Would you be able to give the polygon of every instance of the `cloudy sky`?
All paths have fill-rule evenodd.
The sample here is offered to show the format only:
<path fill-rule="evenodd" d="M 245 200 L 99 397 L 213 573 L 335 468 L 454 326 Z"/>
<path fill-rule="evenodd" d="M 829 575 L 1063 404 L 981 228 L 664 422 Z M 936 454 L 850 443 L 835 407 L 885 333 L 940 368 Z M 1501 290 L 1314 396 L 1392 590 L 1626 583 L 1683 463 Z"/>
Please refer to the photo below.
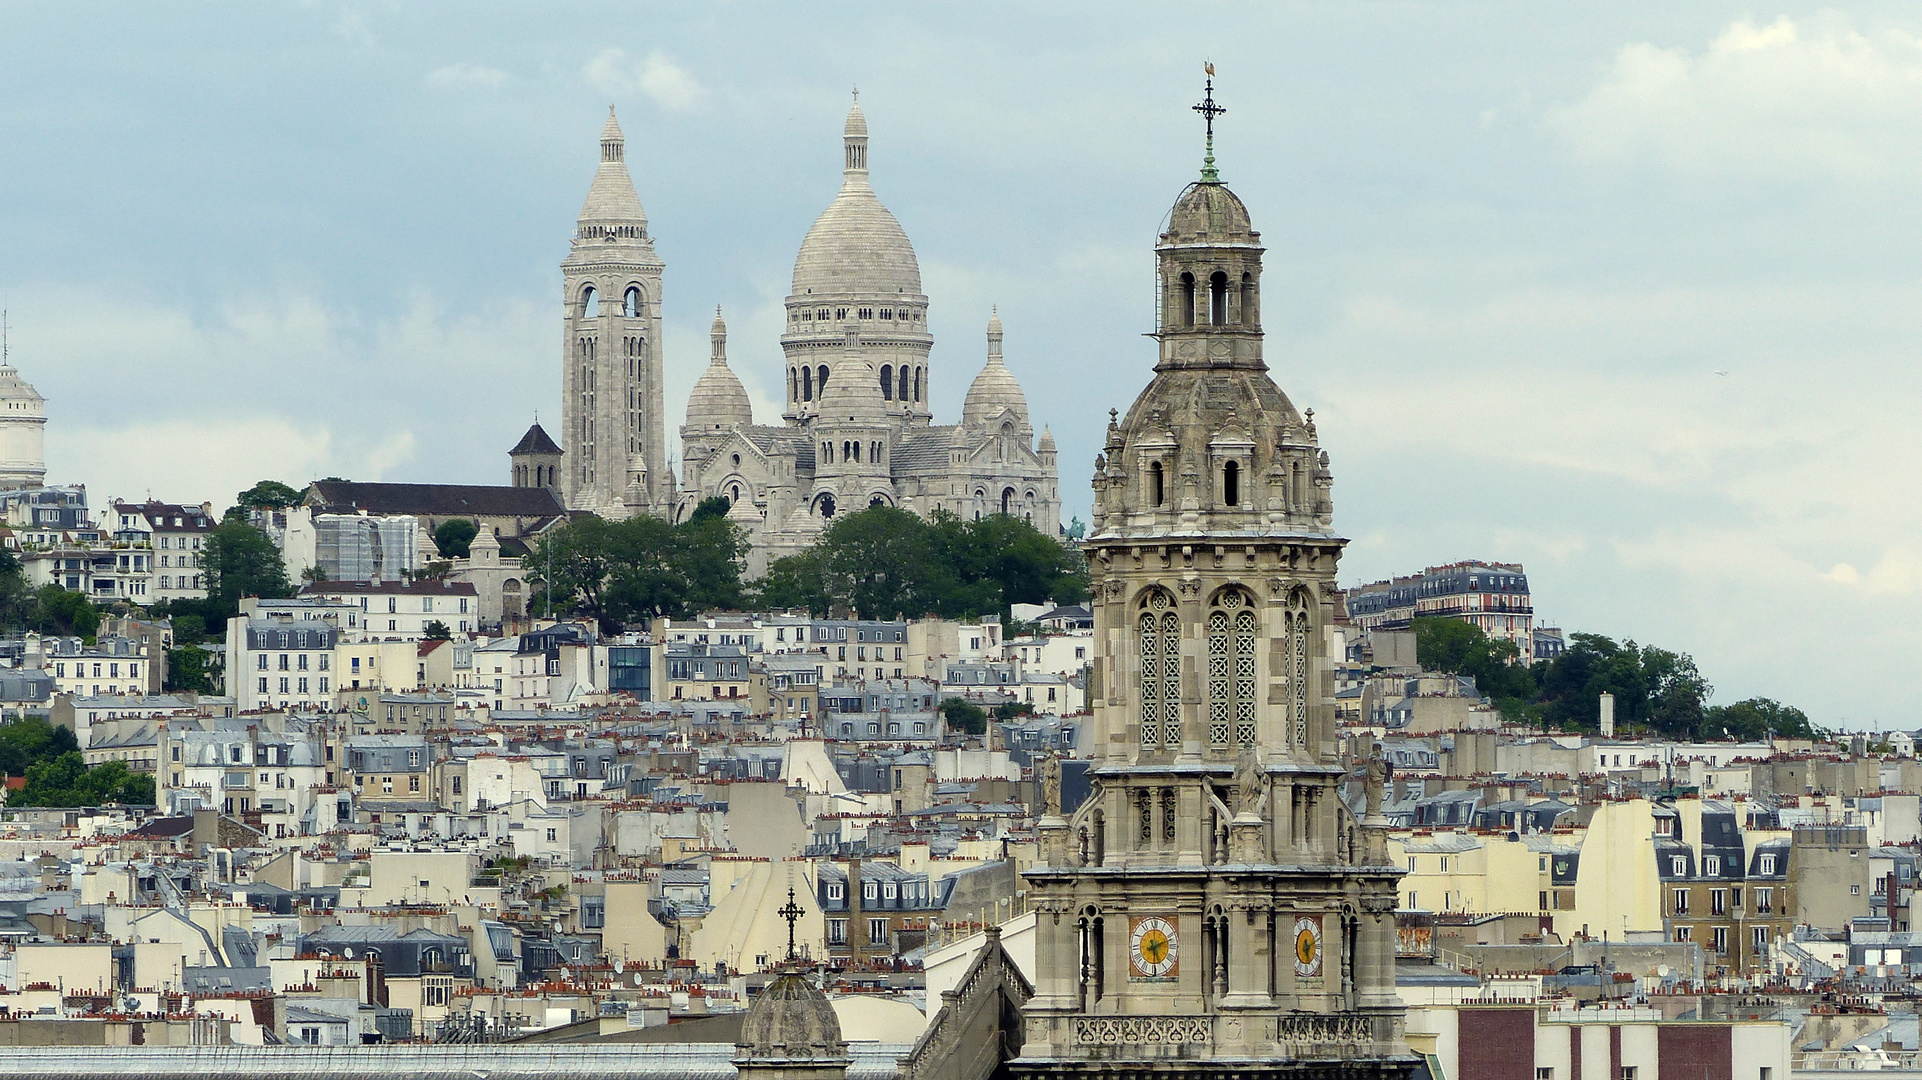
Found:
<path fill-rule="evenodd" d="M 534 415 L 559 416 L 559 262 L 591 173 L 607 104 L 620 106 L 631 166 L 665 262 L 669 423 L 703 364 L 713 305 L 727 309 L 734 362 L 767 420 L 778 396 L 780 306 L 800 237 L 839 185 L 839 125 L 855 84 L 871 124 L 874 185 L 916 243 L 933 312 L 936 416 L 951 418 L 982 357 L 989 305 L 1001 305 L 1010 364 L 1060 443 L 1066 511 L 1086 517 L 1091 464 L 1109 407 L 1125 408 L 1150 372 L 1152 242 L 1164 210 L 1198 166 L 1200 65 L 1217 64 L 1222 175 L 1247 201 L 1268 244 L 1265 310 L 1273 374 L 1298 405 L 1314 407 L 1333 466 L 1350 583 L 1467 557 L 1525 562 L 1543 621 L 1691 651 L 1724 702 L 1759 694 L 1794 702 L 1825 723 L 1917 725 L 1909 680 L 1921 652 L 1922 318 L 1922 14 L 1911 5 L 1528 4 L 946 5 L 336 3 L 65 6 L 0 1 L 0 301 L 10 312 L 13 362 L 49 399 L 49 477 L 111 496 L 226 502 L 258 477 L 505 482 L 505 453 Z"/>

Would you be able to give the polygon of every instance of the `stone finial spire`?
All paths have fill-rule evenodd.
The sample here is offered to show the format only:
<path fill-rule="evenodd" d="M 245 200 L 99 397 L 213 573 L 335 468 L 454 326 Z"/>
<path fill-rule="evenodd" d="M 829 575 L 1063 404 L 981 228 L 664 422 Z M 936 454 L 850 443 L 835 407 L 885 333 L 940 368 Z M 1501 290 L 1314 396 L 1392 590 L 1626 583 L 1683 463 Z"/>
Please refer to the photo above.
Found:
<path fill-rule="evenodd" d="M 864 115 L 858 103 L 858 93 L 857 89 L 854 102 L 849 110 L 844 128 L 845 163 L 844 172 L 849 179 L 866 174 L 868 170 L 867 151 L 867 127 Z"/>
<path fill-rule="evenodd" d="M 721 306 L 717 304 L 715 317 L 711 325 L 710 333 L 711 341 L 711 365 L 726 367 L 726 347 L 727 329 L 722 316 Z"/>
<path fill-rule="evenodd" d="M 1003 355 L 1003 342 L 1004 332 L 1002 323 L 998 316 L 998 305 L 992 308 L 987 330 L 989 363 L 1000 363 Z"/>
<path fill-rule="evenodd" d="M 615 106 L 610 104 L 609 115 L 600 137 L 603 162 L 620 162 L 624 160 L 624 137 L 615 114 Z"/>

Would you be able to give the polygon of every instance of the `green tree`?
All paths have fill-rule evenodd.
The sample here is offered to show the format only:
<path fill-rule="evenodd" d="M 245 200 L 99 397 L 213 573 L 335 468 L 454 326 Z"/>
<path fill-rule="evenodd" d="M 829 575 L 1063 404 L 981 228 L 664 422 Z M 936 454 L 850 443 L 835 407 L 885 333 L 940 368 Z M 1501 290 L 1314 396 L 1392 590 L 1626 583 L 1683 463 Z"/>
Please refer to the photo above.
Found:
<path fill-rule="evenodd" d="M 35 610 L 30 623 L 41 633 L 80 637 L 90 641 L 96 636 L 100 620 L 98 611 L 85 594 L 66 590 L 51 584 L 40 588 L 35 595 Z"/>
<path fill-rule="evenodd" d="M 822 553 L 813 546 L 801 552 L 772 561 L 765 576 L 755 583 L 754 603 L 761 608 L 788 610 L 803 609 L 815 617 L 826 618 L 832 605 L 825 588 Z"/>
<path fill-rule="evenodd" d="M 1519 650 L 1513 641 L 1492 639 L 1478 626 L 1460 619 L 1424 617 L 1413 620 L 1418 664 L 1425 670 L 1469 676 L 1475 680 L 1478 691 L 1500 706 L 1505 715 L 1536 697 L 1537 687 L 1531 671 L 1519 662 Z"/>
<path fill-rule="evenodd" d="M 945 583 L 938 579 L 944 567 L 929 544 L 928 526 L 917 514 L 894 507 L 875 505 L 858 512 L 836 516 L 816 542 L 822 553 L 823 587 L 833 602 L 851 607 L 862 619 L 913 617 L 938 610 Z"/>
<path fill-rule="evenodd" d="M 26 784 L 9 799 L 10 806 L 82 807 L 118 803 L 134 805 L 153 805 L 156 785 L 151 775 L 132 773 L 123 761 L 110 761 L 91 768 L 87 767 L 80 752 L 74 750 L 33 764 L 25 772 Z"/>
<path fill-rule="evenodd" d="M 26 628 L 35 614 L 36 597 L 16 557 L 10 550 L 0 547 L 0 628 L 18 630 Z"/>
<path fill-rule="evenodd" d="M 210 695 L 216 692 L 216 665 L 215 654 L 194 644 L 177 644 L 168 652 L 168 669 L 165 689 L 170 692 L 183 692 Z M 180 640 L 176 629 L 176 641 Z"/>
<path fill-rule="evenodd" d="M 23 718 L 0 725 L 0 772 L 8 776 L 23 776 L 32 765 L 78 749 L 76 737 L 70 729 L 52 724 L 44 717 Z"/>
<path fill-rule="evenodd" d="M 687 523 L 692 523 L 715 517 L 725 517 L 730 512 L 732 503 L 727 497 L 717 495 L 705 497 L 701 500 L 690 515 Z"/>
<path fill-rule="evenodd" d="M 426 624 L 423 630 L 423 635 L 426 640 L 452 640 L 452 631 L 445 622 L 435 619 Z"/>
<path fill-rule="evenodd" d="M 236 499 L 237 506 L 252 509 L 284 509 L 300 504 L 302 497 L 301 492 L 282 482 L 271 480 L 262 480 L 250 488 L 237 494 Z"/>
<path fill-rule="evenodd" d="M 209 534 L 202 553 L 202 564 L 210 600 L 214 601 L 223 618 L 235 616 L 242 597 L 285 598 L 294 594 L 281 554 L 266 533 L 248 522 L 241 513 L 230 512 L 224 521 Z"/>
<path fill-rule="evenodd" d="M 470 557 L 470 544 L 478 534 L 478 526 L 474 521 L 464 518 L 453 518 L 444 522 L 434 530 L 433 539 L 441 555 L 449 559 Z"/>
<path fill-rule="evenodd" d="M 958 731 L 976 735 L 985 734 L 988 716 L 984 709 L 959 698 L 949 698 L 943 700 L 940 705 L 948 731 Z"/>
<path fill-rule="evenodd" d="M 183 614 L 173 616 L 170 621 L 176 645 L 196 645 L 205 640 L 208 635 L 204 617 L 196 614 Z"/>
<path fill-rule="evenodd" d="M 1706 710 L 1703 725 L 1705 735 L 1713 737 L 1726 733 L 1729 737 L 1746 741 L 1760 740 L 1770 736 L 1800 739 L 1823 739 L 1829 736 L 1828 732 L 1815 726 L 1801 709 L 1761 697 L 1756 697 L 1728 705 L 1711 707 Z"/>
<path fill-rule="evenodd" d="M 750 544 L 746 530 L 725 516 L 726 500 L 716 497 L 704 500 L 687 521 L 675 528 L 676 555 L 673 559 L 686 583 L 681 605 L 689 612 L 708 610 L 740 610 L 748 605 L 748 593 L 741 578 Z M 716 501 L 722 504 L 721 512 L 704 514 L 701 509 Z"/>

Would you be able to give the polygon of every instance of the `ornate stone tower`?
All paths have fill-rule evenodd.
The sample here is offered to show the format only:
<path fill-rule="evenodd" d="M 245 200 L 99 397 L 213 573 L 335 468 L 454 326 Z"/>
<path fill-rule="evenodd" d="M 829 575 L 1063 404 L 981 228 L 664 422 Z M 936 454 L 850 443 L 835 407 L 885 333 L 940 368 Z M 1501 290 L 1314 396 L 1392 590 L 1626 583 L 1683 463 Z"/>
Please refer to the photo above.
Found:
<path fill-rule="evenodd" d="M 1345 767 L 1338 754 L 1326 638 L 1341 540 L 1333 531 L 1326 455 L 1317 450 L 1315 429 L 1274 383 L 1262 358 L 1259 292 L 1262 246 L 1242 201 L 1218 180 L 1212 153 L 1212 120 L 1219 113 L 1210 92 L 1199 109 L 1209 120 L 1209 148 L 1200 180 L 1180 193 L 1156 248 L 1160 286 L 1155 377 L 1120 422 L 1111 420 L 1104 453 L 1096 459 L 1094 521 L 1085 547 L 1095 587 L 1094 792 L 1068 821 L 1049 806 L 1041 823 L 1043 865 L 1029 872 L 1039 906 L 1036 993 L 1026 1008 L 1026 1045 L 1013 1066 L 1018 1075 L 1133 1077 L 1178 1070 L 1202 1076 L 1405 1077 L 1416 1062 L 1401 1043 L 1403 1012 L 1394 985 L 1396 869 L 1388 863 L 1385 819 L 1355 820 L 1337 795 Z"/>
<path fill-rule="evenodd" d="M 667 465 L 662 396 L 661 291 L 663 264 L 654 252 L 646 217 L 624 159 L 624 138 L 611 107 L 600 141 L 600 162 L 577 223 L 570 253 L 562 264 L 564 288 L 564 380 L 562 441 L 567 451 L 561 486 L 568 506 L 619 519 L 640 512 L 665 514 L 671 505 L 674 482 Z"/>

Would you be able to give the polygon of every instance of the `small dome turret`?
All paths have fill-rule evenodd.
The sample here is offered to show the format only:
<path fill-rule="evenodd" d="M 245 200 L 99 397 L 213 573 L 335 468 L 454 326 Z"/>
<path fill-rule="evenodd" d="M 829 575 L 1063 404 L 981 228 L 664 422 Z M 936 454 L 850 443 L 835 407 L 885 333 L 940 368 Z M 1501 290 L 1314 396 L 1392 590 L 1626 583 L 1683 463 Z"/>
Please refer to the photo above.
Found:
<path fill-rule="evenodd" d="M 1003 328 L 996 309 L 991 315 L 988 326 L 988 356 L 985 366 L 972 383 L 964 401 L 962 426 L 976 428 L 988 426 L 1005 412 L 1011 410 L 1015 413 L 1017 425 L 1025 431 L 1029 424 L 1028 411 L 1025 395 L 1018 381 L 1006 367 L 1003 358 Z"/>
<path fill-rule="evenodd" d="M 836 1013 L 824 994 L 799 972 L 786 972 L 769 983 L 749 1008 L 742 1022 L 737 1062 L 776 1062 L 797 1060 L 833 1061 L 847 1058 L 847 1048 Z"/>
<path fill-rule="evenodd" d="M 686 415 L 686 426 L 689 434 L 731 430 L 751 426 L 753 422 L 751 403 L 741 382 L 728 365 L 726 358 L 726 328 L 719 305 L 711 328 L 711 361 L 690 392 Z"/>

